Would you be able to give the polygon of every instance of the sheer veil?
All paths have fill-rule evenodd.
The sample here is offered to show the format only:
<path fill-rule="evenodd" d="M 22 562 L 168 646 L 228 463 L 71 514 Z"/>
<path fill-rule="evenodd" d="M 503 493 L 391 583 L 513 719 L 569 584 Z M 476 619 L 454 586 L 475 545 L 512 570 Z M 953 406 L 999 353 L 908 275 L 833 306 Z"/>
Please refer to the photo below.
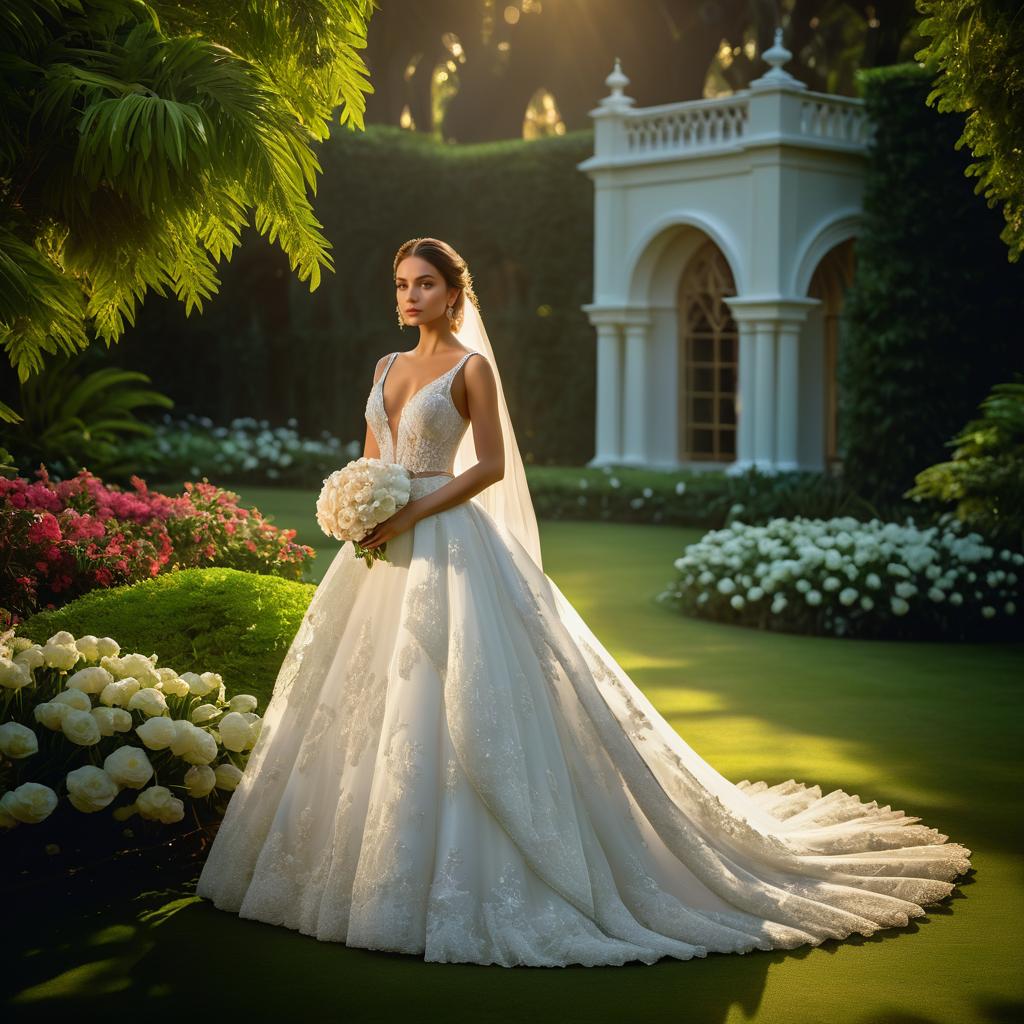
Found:
<path fill-rule="evenodd" d="M 462 344 L 483 354 L 490 362 L 497 386 L 498 410 L 504 449 L 505 477 L 476 494 L 473 499 L 500 525 L 516 538 L 538 566 L 542 568 L 538 526 L 522 460 L 509 413 L 497 362 L 479 311 L 468 295 L 465 301 L 463 322 L 456 334 Z M 454 470 L 457 475 L 472 466 L 477 460 L 471 423 L 457 450 L 454 461 Z"/>

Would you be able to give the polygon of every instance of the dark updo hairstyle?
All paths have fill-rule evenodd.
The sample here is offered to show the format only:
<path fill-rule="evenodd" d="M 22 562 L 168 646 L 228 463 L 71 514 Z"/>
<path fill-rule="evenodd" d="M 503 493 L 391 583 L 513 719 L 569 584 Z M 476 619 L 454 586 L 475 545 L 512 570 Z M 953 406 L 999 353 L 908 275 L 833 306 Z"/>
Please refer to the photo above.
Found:
<path fill-rule="evenodd" d="M 479 309 L 479 305 L 472 284 L 472 278 L 465 260 L 447 243 L 435 238 L 424 237 L 410 239 L 402 244 L 395 255 L 393 266 L 393 277 L 397 275 L 397 269 L 402 260 L 412 256 L 422 258 L 428 262 L 439 272 L 448 288 L 459 288 L 459 294 L 454 302 L 451 322 L 452 330 L 457 332 L 462 326 L 467 298 Z"/>

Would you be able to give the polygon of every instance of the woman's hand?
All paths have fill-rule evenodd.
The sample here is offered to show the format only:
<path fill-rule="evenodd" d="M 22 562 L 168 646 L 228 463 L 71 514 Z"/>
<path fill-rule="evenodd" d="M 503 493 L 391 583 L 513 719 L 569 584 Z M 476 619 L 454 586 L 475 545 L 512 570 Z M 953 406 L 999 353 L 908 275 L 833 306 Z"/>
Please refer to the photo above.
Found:
<path fill-rule="evenodd" d="M 413 527 L 419 518 L 416 513 L 415 500 L 411 500 L 390 517 L 379 524 L 359 542 L 363 548 L 373 548 L 383 544 L 399 534 Z"/>

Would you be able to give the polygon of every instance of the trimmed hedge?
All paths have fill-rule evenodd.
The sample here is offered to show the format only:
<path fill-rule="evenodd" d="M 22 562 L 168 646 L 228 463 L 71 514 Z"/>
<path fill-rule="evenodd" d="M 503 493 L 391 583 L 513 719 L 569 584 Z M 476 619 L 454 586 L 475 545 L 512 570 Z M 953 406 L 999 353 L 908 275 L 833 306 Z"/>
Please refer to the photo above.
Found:
<path fill-rule="evenodd" d="M 63 628 L 75 635 L 113 636 L 124 650 L 160 655 L 156 665 L 171 664 L 177 671 L 218 672 L 230 693 L 248 692 L 258 697 L 262 709 L 268 704 L 281 663 L 300 625 L 316 587 L 312 584 L 225 568 L 180 570 L 135 584 L 91 592 L 60 608 L 36 614 L 18 625 L 18 633 L 40 643 Z"/>
<path fill-rule="evenodd" d="M 407 238 L 426 235 L 441 236 L 467 257 L 526 463 L 584 463 L 593 453 L 596 366 L 593 330 L 580 306 L 592 300 L 593 184 L 575 165 L 593 153 L 593 132 L 587 130 L 541 140 L 450 146 L 389 126 L 369 126 L 365 133 L 336 132 L 318 148 L 323 174 L 314 206 L 332 243 L 335 268 L 313 294 L 293 277 L 283 255 L 250 231 L 230 264 L 221 266 L 222 289 L 199 316 L 186 319 L 179 303 L 150 295 L 133 330 L 105 355 L 116 364 L 150 373 L 156 386 L 176 400 L 175 416 L 191 412 L 221 421 L 255 414 L 277 425 L 295 416 L 300 435 L 316 436 L 322 429 L 342 438 L 364 438 L 363 411 L 376 362 L 383 353 L 415 347 L 419 332 L 398 326 L 392 275 L 394 253 Z"/>
<path fill-rule="evenodd" d="M 844 334 L 839 356 L 840 436 L 846 479 L 859 494 L 874 502 L 892 501 L 912 486 L 916 472 L 947 457 L 946 441 L 971 415 L 994 383 L 1009 378 L 1011 369 L 1022 365 L 1020 324 L 1024 318 L 1024 264 L 1010 264 L 1001 238 L 1001 211 L 989 209 L 963 173 L 971 154 L 954 148 L 964 126 L 961 114 L 939 114 L 924 102 L 932 82 L 928 72 L 914 63 L 874 69 L 860 73 L 867 112 L 877 126 L 865 182 L 863 235 L 857 240 L 857 274 L 843 306 Z"/>

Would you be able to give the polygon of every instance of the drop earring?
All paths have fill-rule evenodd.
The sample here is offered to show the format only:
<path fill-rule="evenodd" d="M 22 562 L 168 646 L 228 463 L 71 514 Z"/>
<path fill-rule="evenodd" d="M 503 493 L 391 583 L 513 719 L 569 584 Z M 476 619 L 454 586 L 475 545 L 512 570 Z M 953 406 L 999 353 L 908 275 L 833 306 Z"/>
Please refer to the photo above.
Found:
<path fill-rule="evenodd" d="M 399 327 L 403 329 L 406 325 L 401 313 L 400 307 L 396 303 L 396 310 L 398 322 Z"/>
<path fill-rule="evenodd" d="M 453 319 L 453 305 L 447 307 L 446 312 L 446 316 L 451 323 Z"/>

